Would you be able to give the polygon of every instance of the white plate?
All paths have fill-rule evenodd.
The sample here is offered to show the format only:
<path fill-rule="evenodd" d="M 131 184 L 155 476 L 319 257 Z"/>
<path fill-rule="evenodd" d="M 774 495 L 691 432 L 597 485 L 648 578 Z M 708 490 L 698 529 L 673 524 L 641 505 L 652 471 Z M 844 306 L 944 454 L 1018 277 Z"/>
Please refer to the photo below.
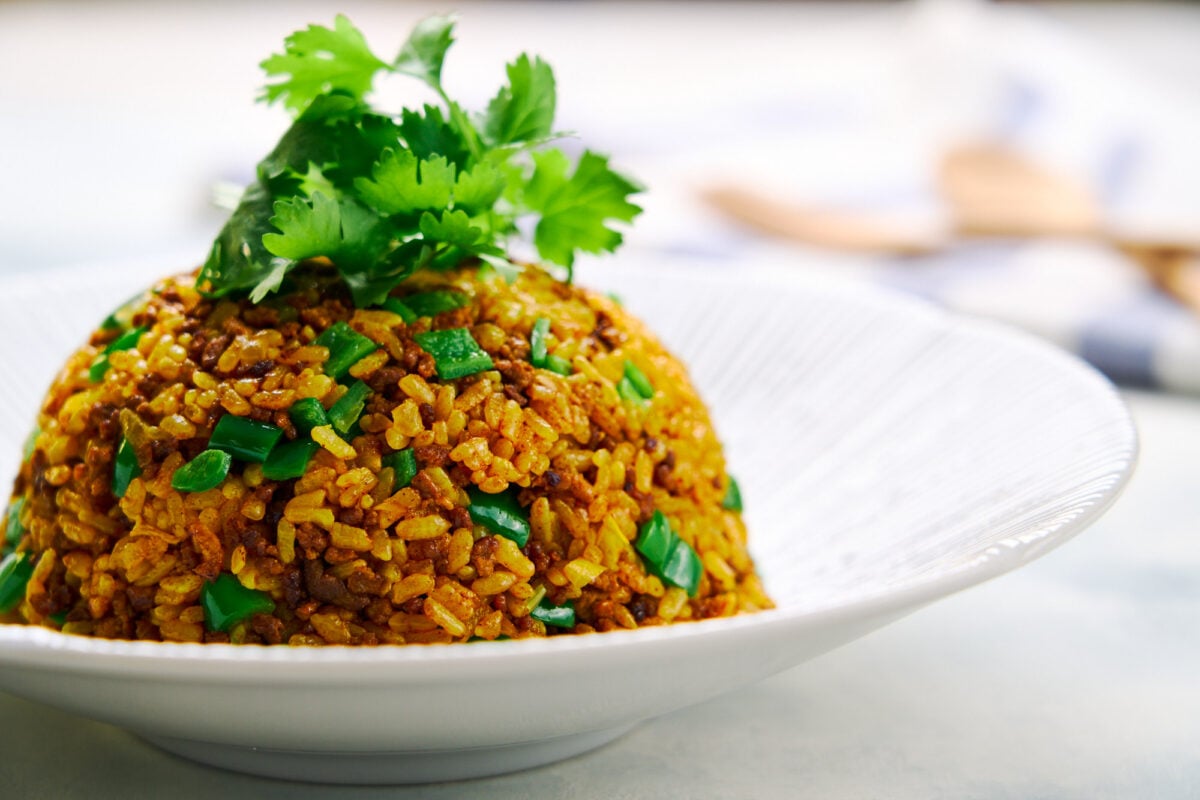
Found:
<path fill-rule="evenodd" d="M 493 774 L 541 764 L 596 747 L 641 721 L 763 678 L 882 626 L 933 600 L 1026 563 L 1085 528 L 1112 502 L 1132 471 L 1137 437 L 1123 404 L 1106 380 L 1067 355 L 1004 327 L 952 318 L 922 305 L 879 293 L 743 275 L 743 279 L 609 267 L 594 275 L 616 290 L 683 356 L 712 406 L 746 499 L 752 547 L 777 611 L 663 628 L 547 640 L 367 649 L 304 649 L 114 642 L 0 625 L 0 688 L 130 730 L 171 751 L 199 761 L 265 775 L 333 783 L 418 782 Z M 102 268 L 9 280 L 0 284 L 0 360 L 11 379 L 0 387 L 0 448 L 11 465 L 40 395 L 58 364 L 96 322 L 150 274 L 139 269 Z"/>

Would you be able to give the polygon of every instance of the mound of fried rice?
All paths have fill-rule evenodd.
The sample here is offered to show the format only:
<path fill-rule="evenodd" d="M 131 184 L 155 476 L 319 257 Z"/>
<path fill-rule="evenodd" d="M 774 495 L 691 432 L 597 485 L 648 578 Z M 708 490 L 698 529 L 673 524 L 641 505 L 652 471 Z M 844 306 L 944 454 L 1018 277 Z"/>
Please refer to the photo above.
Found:
<path fill-rule="evenodd" d="M 730 615 L 771 606 L 753 569 L 740 512 L 723 507 L 729 479 L 712 421 L 680 362 L 614 300 L 556 280 L 538 268 L 528 267 L 513 282 L 472 269 L 417 275 L 394 294 L 450 288 L 467 296 L 466 306 L 407 323 L 390 311 L 355 309 L 334 276 L 316 265 L 267 303 L 208 299 L 196 290 L 194 273 L 164 280 L 126 307 L 127 327 L 146 326 L 133 349 L 113 352 L 101 381 L 89 379 L 89 366 L 120 331 L 100 329 L 71 357 L 50 388 L 14 488 L 22 534 L 17 547 L 33 567 L 15 614 L 19 621 L 97 637 L 167 641 L 362 645 L 459 642 L 628 629 Z M 380 347 L 354 364 L 344 382 L 362 379 L 372 390 L 354 437 L 312 432 L 320 447 L 299 479 L 266 480 L 261 464 L 236 462 L 219 487 L 194 493 L 171 488 L 174 472 L 204 450 L 218 420 L 229 414 L 277 425 L 289 440 L 300 435 L 287 412 L 301 398 L 317 398 L 327 410 L 347 389 L 321 370 L 330 352 L 313 341 L 340 320 Z M 653 574 L 633 545 L 656 510 L 696 553 L 704 569 L 695 596 Z M 495 367 L 457 380 L 438 380 L 434 360 L 413 338 L 423 331 L 466 327 Z M 223 631 L 206 624 L 201 592 L 225 573 L 274 604 Z M 489 494 L 513 491 L 532 530 L 524 547 L 473 522 L 467 487 Z M 549 318 L 548 351 L 571 365 L 566 376 L 530 364 L 531 330 L 539 317 Z M 113 495 L 114 459 L 122 436 L 132 445 L 140 472 L 119 498 Z M 632 403 L 616 389 L 628 360 L 653 384 L 653 398 Z M 574 607 L 574 625 L 550 628 L 531 613 L 536 602 Z M 411 446 L 419 472 L 400 489 L 387 455 Z"/>

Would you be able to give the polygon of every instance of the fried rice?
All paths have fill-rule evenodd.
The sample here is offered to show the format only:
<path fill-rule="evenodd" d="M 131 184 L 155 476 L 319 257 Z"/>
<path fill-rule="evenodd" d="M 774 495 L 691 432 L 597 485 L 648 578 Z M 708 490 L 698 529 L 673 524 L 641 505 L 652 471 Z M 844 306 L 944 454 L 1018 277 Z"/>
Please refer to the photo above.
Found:
<path fill-rule="evenodd" d="M 9 518 L 10 560 L 29 574 L 13 609 L 19 621 L 77 634 L 120 639 L 309 645 L 444 643 L 629 629 L 724 616 L 771 607 L 749 556 L 739 503 L 729 503 L 730 480 L 714 426 L 683 365 L 614 299 L 561 282 L 531 266 L 513 280 L 474 269 L 419 273 L 394 293 L 399 300 L 437 292 L 456 300 L 407 321 L 392 309 L 355 309 L 336 274 L 318 264 L 294 274 L 292 285 L 265 303 L 207 298 L 196 290 L 194 274 L 168 278 L 122 308 L 66 363 L 47 393 L 15 485 Z M 279 430 L 279 443 L 310 441 L 299 477 L 274 478 L 260 458 L 222 456 L 229 471 L 210 489 L 181 491 L 180 471 L 210 449 L 217 423 L 230 416 Z M 442 378 L 437 359 L 419 343 L 426 332 L 465 329 L 491 365 L 464 377 Z M 351 390 L 365 397 L 351 425 L 298 426 L 293 407 L 311 397 L 329 414 Z M 327 331 L 341 323 L 370 342 L 369 350 L 335 380 Z M 657 531 L 695 563 L 697 581 L 680 581 L 648 540 Z M 495 498 L 511 498 L 506 512 L 529 530 L 524 540 L 484 513 Z M 218 588 L 250 606 L 222 620 Z M 533 366 L 531 350 L 556 358 L 557 370 Z M 627 392 L 630 373 L 642 394 Z"/>

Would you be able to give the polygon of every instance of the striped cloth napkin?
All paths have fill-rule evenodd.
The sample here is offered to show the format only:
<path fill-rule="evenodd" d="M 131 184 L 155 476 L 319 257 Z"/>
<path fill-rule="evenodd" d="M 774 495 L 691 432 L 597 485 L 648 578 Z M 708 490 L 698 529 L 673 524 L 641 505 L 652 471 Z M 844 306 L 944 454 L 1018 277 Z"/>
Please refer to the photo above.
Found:
<path fill-rule="evenodd" d="M 632 250 L 726 265 L 793 262 L 797 269 L 823 269 L 919 295 L 951 309 L 1016 324 L 1073 351 L 1123 385 L 1200 394 L 1200 312 L 1163 289 L 1162 258 L 1195 271 L 1200 244 L 1200 112 L 1165 86 L 1133 76 L 1110 55 L 1076 39 L 1030 9 L 967 3 L 923 3 L 892 47 L 861 55 L 867 66 L 853 74 L 818 77 L 797 69 L 794 82 L 776 81 L 773 94 L 717 100 L 703 113 L 720 121 L 718 136 L 697 138 L 695 117 L 601 145 L 632 158 L 634 173 L 648 177 L 647 213 L 630 240 Z M 1008 154 L 1048 183 L 1049 201 L 993 193 L 986 181 L 978 195 L 1001 214 L 995 225 L 981 224 L 960 206 L 947 158 L 966 143 Z M 989 162 L 972 166 L 972 180 L 991 169 Z"/>

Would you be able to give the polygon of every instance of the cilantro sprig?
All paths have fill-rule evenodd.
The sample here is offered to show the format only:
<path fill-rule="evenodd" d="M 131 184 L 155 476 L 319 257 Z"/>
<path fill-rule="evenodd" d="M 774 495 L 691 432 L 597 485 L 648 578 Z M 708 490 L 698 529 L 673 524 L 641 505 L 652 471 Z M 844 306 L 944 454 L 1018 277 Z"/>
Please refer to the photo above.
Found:
<path fill-rule="evenodd" d="M 255 179 L 217 238 L 200 274 L 200 287 L 213 296 L 246 292 L 255 303 L 281 288 L 290 272 L 305 260 L 324 258 L 336 266 L 358 306 L 381 304 L 393 288 L 417 270 L 447 268 L 472 260 L 505 265 L 508 239 L 518 233 L 518 222 L 528 219 L 540 258 L 564 268 L 569 279 L 577 252 L 612 252 L 623 240 L 614 223 L 629 223 L 642 210 L 628 199 L 641 188 L 610 168 L 606 157 L 586 150 L 575 162 L 553 146 L 556 87 L 553 71 L 544 60 L 523 54 L 506 66 L 506 80 L 482 113 L 471 114 L 448 96 L 441 79 L 445 55 L 454 41 L 454 18 L 433 16 L 419 23 L 390 63 L 376 56 L 357 27 L 340 14 L 330 28 L 314 24 L 286 38 L 283 51 L 261 62 L 270 80 L 259 99 L 285 105 L 295 119 L 274 149 L 258 165 Z M 373 108 L 366 100 L 379 74 L 411 76 L 427 84 L 442 102 L 392 115 Z"/>

